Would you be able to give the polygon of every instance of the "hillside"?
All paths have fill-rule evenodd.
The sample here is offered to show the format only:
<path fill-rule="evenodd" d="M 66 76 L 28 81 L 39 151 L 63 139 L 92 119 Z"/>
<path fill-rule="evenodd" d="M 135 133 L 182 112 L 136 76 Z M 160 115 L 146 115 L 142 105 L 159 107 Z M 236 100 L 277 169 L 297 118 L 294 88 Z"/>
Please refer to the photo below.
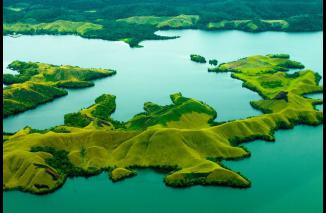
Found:
<path fill-rule="evenodd" d="M 234 29 L 252 32 L 273 31 L 287 31 L 291 32 L 318 31 L 323 30 L 323 13 L 321 0 L 303 1 L 286 0 L 282 1 L 236 0 L 214 0 L 192 1 L 179 0 L 175 1 L 149 0 L 139 0 L 135 1 L 129 0 L 120 1 L 102 0 L 97 1 L 83 0 L 70 0 L 57 2 L 52 0 L 41 1 L 37 0 L 4 0 L 4 35 L 16 33 L 27 34 L 76 34 L 88 38 L 98 38 L 108 40 L 117 40 L 126 42 L 132 47 L 140 47 L 139 43 L 144 40 L 153 39 L 168 39 L 168 37 L 158 36 L 153 33 L 160 29 L 182 29 L 187 28 L 209 30 L 223 30 Z"/>
<path fill-rule="evenodd" d="M 3 113 L 4 117 L 22 112 L 36 107 L 41 104 L 51 101 L 58 97 L 69 94 L 62 88 L 82 88 L 92 86 L 94 86 L 93 80 L 114 75 L 117 71 L 104 69 L 82 68 L 76 66 L 62 65 L 61 66 L 35 62 L 30 62 L 14 61 L 7 67 L 19 73 L 15 75 L 11 74 L 3 74 L 3 83 L 10 86 L 8 86 L 3 89 L 3 98 L 4 104 Z"/>
<path fill-rule="evenodd" d="M 27 127 L 13 134 L 5 133 L 3 137 L 3 171 L 4 175 L 3 190 L 17 189 L 39 194 L 51 192 L 62 186 L 68 177 L 96 175 L 104 171 L 108 172 L 109 176 L 114 182 L 135 175 L 135 169 L 144 168 L 158 169 L 166 173 L 164 181 L 168 186 L 181 187 L 199 184 L 204 185 L 220 185 L 243 188 L 251 186 L 251 182 L 241 174 L 223 166 L 221 160 L 231 160 L 244 158 L 250 156 L 250 152 L 241 146 L 242 143 L 259 139 L 269 141 L 275 141 L 274 134 L 278 129 L 293 128 L 296 124 L 319 125 L 323 120 L 323 112 L 314 108 L 315 104 L 321 104 L 322 100 L 305 98 L 305 94 L 322 92 L 322 88 L 319 84 L 320 77 L 312 71 L 300 71 L 287 75 L 286 70 L 295 67 L 304 67 L 301 63 L 290 60 L 288 55 L 280 54 L 262 56 L 251 56 L 228 63 L 220 64 L 215 71 L 227 71 L 231 72 L 244 82 L 248 88 L 258 92 L 264 99 L 250 103 L 265 114 L 244 119 L 216 123 L 212 122 L 216 116 L 216 111 L 204 103 L 195 99 L 183 97 L 181 93 L 171 94 L 172 105 L 162 106 L 149 102 L 144 104 L 144 112 L 136 115 L 125 123 L 114 121 L 110 116 L 116 110 L 115 95 L 105 94 L 95 99 L 95 103 L 87 108 L 65 116 L 65 124 L 46 130 L 37 130 Z"/>

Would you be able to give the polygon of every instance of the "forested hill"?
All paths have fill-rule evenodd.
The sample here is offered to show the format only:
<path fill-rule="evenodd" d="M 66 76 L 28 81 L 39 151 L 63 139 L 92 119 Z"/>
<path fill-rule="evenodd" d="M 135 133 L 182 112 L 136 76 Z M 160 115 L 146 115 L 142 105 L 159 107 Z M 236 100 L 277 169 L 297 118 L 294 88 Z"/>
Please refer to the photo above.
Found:
<path fill-rule="evenodd" d="M 4 0 L 3 8 L 4 14 L 4 23 L 8 24 L 4 30 L 5 34 L 16 32 L 27 34 L 56 33 L 65 34 L 71 34 L 71 30 L 67 33 L 66 26 L 60 27 L 60 30 L 55 30 L 51 32 L 47 32 L 48 27 L 53 29 L 53 25 L 40 29 L 33 25 L 44 23 L 52 23 L 59 20 L 84 23 L 82 29 L 86 28 L 88 32 L 80 33 L 74 32 L 84 37 L 99 38 L 110 40 L 122 40 L 132 45 L 137 45 L 141 40 L 148 39 L 159 39 L 159 37 L 152 34 L 158 29 L 179 28 L 196 28 L 212 30 L 227 29 L 235 29 L 247 31 L 265 31 L 269 30 L 278 31 L 315 31 L 322 30 L 323 26 L 322 22 L 323 6 L 322 0 L 226 0 Z M 12 24 L 21 23 L 30 24 L 27 26 L 11 26 Z"/>

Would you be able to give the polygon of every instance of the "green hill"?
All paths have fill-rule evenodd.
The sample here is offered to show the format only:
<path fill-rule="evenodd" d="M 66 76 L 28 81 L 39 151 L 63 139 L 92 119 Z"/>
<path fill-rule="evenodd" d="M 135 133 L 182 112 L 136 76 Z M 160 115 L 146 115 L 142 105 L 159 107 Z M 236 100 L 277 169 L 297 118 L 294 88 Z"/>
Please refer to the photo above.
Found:
<path fill-rule="evenodd" d="M 3 74 L 3 83 L 10 86 L 3 88 L 3 96 L 4 106 L 3 113 L 4 117 L 28 110 L 29 109 L 34 108 L 41 104 L 53 100 L 58 97 L 67 95 L 67 91 L 60 88 L 80 88 L 92 86 L 94 85 L 93 80 L 109 76 L 114 75 L 117 71 L 104 69 L 82 68 L 76 66 L 62 65 L 61 66 L 35 62 L 30 62 L 14 61 L 7 67 L 19 73 L 15 75 L 11 74 Z"/>
<path fill-rule="evenodd" d="M 37 130 L 27 127 L 13 134 L 3 133 L 3 190 L 10 190 L 17 189 L 34 193 L 47 193 L 53 191 L 62 186 L 68 177 L 96 175 L 105 170 L 114 182 L 135 175 L 134 169 L 141 168 L 160 169 L 166 173 L 164 180 L 166 185 L 174 187 L 182 187 L 199 184 L 204 185 L 220 185 L 244 188 L 250 187 L 251 182 L 241 174 L 223 166 L 219 161 L 239 159 L 249 157 L 250 153 L 240 144 L 250 141 L 258 140 L 275 141 L 274 134 L 278 129 L 291 128 L 298 124 L 317 125 L 323 123 L 323 112 L 315 109 L 314 105 L 322 103 L 321 100 L 305 98 L 305 94 L 322 92 L 322 88 L 319 84 L 320 76 L 309 70 L 296 72 L 292 75 L 284 72 L 290 67 L 303 67 L 300 63 L 291 61 L 287 55 L 281 54 L 263 56 L 255 56 L 228 63 L 222 64 L 215 70 L 230 71 L 245 83 L 252 86 L 246 86 L 260 93 L 265 99 L 251 102 L 252 106 L 261 110 L 266 114 L 253 117 L 219 123 L 212 122 L 216 115 L 216 111 L 204 103 L 195 99 L 183 97 L 181 93 L 171 94 L 172 105 L 162 106 L 149 102 L 144 104 L 144 112 L 136 115 L 125 123 L 112 120 L 111 115 L 115 109 L 115 96 L 107 94 L 98 97 L 93 105 L 76 113 L 66 114 L 65 119 L 65 124 L 46 130 Z"/>

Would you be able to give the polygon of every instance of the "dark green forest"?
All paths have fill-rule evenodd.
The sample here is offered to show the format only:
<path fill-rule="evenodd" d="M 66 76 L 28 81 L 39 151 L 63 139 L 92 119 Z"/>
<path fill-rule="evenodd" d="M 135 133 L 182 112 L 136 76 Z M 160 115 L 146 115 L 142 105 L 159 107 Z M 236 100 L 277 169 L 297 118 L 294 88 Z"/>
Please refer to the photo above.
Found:
<path fill-rule="evenodd" d="M 99 38 L 109 40 L 123 40 L 131 46 L 137 46 L 140 41 L 148 39 L 167 39 L 153 34 L 158 29 L 157 26 L 150 24 L 139 24 L 117 21 L 118 19 L 139 16 L 173 17 L 181 15 L 195 15 L 200 17 L 197 22 L 191 25 L 179 25 L 172 27 L 168 25 L 163 28 L 167 29 L 196 28 L 207 30 L 226 29 L 235 29 L 247 31 L 265 31 L 269 30 L 280 31 L 317 31 L 322 30 L 323 26 L 322 20 L 323 8 L 323 4 L 322 0 L 238 0 L 130 0 L 4 0 L 3 4 L 4 20 L 4 24 L 25 23 L 31 24 L 48 23 L 60 20 L 64 20 L 76 22 L 87 22 L 101 25 L 104 29 L 90 31 L 83 33 L 76 33 L 83 37 L 92 38 Z M 18 33 L 27 34 L 57 34 L 52 31 L 29 29 L 21 29 L 4 27 L 4 34 Z M 230 23 L 217 27 L 213 24 L 227 20 L 250 20 L 252 21 L 238 24 Z M 286 24 L 284 26 L 278 23 L 266 23 L 259 20 L 284 20 Z M 209 23 L 213 23 L 211 28 L 208 27 Z M 65 32 L 59 32 L 61 35 Z"/>
<path fill-rule="evenodd" d="M 30 19 L 39 22 L 48 22 L 59 19 L 64 19 L 80 21 L 83 20 L 95 20 L 99 18 L 108 19 L 118 19 L 133 16 L 146 16 L 150 15 L 161 16 L 175 16 L 181 14 L 195 14 L 200 15 L 202 21 L 216 21 L 225 19 L 229 20 L 236 19 L 252 19 L 256 18 L 265 19 L 285 19 L 294 16 L 322 14 L 322 0 L 229 0 L 139 0 L 4 0 L 4 8 L 9 7 L 21 7 L 26 8 L 21 12 L 4 9 L 4 20 L 8 22 L 13 22 Z M 90 10 L 96 10 L 96 13 L 83 13 Z"/>

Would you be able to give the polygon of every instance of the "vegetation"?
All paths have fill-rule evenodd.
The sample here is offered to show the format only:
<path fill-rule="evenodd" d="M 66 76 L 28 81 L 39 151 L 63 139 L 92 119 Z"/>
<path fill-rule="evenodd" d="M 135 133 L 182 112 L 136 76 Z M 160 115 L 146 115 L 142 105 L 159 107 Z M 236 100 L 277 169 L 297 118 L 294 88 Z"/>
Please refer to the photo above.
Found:
<path fill-rule="evenodd" d="M 220 164 L 218 160 L 229 159 L 239 159 L 250 156 L 249 151 L 242 147 L 242 143 L 259 139 L 269 141 L 275 141 L 274 132 L 279 129 L 290 128 L 297 124 L 318 125 L 323 122 L 323 112 L 315 109 L 314 105 L 322 103 L 322 100 L 305 98 L 305 94 L 322 92 L 322 87 L 318 85 L 320 77 L 310 70 L 300 71 L 295 74 L 288 75 L 283 71 L 300 63 L 290 61 L 288 56 L 252 56 L 232 62 L 219 65 L 219 70 L 233 72 L 232 76 L 244 81 L 245 86 L 257 92 L 265 99 L 251 102 L 252 106 L 263 111 L 265 114 L 238 120 L 223 122 L 214 125 L 210 123 L 216 116 L 215 110 L 202 102 L 189 98 L 183 97 L 181 93 L 171 94 L 172 105 L 162 106 L 149 102 L 144 104 L 145 112 L 137 115 L 118 128 L 113 125 L 110 116 L 115 110 L 115 96 L 106 94 L 98 97 L 93 105 L 74 114 L 78 118 L 70 119 L 72 125 L 64 125 L 54 128 L 65 132 L 49 130 L 43 132 L 33 130 L 27 127 L 13 134 L 5 134 L 3 145 L 3 190 L 18 189 L 36 193 L 42 193 L 55 190 L 62 185 L 65 177 L 79 175 L 85 176 L 105 170 L 110 170 L 110 176 L 113 181 L 119 180 L 136 174 L 128 168 L 163 168 L 166 175 L 163 180 L 168 186 L 183 187 L 196 184 L 207 185 L 219 185 L 244 188 L 251 185 L 250 181 L 242 175 Z M 85 118 L 91 122 L 86 126 L 78 123 Z M 193 126 L 199 122 L 200 126 Z"/>
<path fill-rule="evenodd" d="M 84 127 L 88 126 L 88 128 L 103 129 L 107 130 L 108 129 L 114 129 L 125 128 L 125 123 L 123 122 L 117 121 L 111 118 L 111 114 L 116 110 L 116 104 L 115 99 L 117 98 L 113 95 L 108 94 L 104 94 L 95 99 L 95 104 L 94 104 L 87 108 L 75 113 L 69 113 L 64 116 L 64 125 L 72 127 Z"/>
<path fill-rule="evenodd" d="M 206 59 L 202 56 L 194 54 L 191 54 L 190 57 L 191 60 L 198 63 L 206 63 Z"/>
<path fill-rule="evenodd" d="M 216 59 L 211 59 L 210 61 L 209 59 L 209 64 L 215 66 L 217 66 L 218 62 Z"/>
<path fill-rule="evenodd" d="M 161 106 L 151 102 L 145 102 L 144 107 L 145 112 L 134 116 L 133 118 L 126 122 L 127 129 L 134 130 L 140 130 L 145 129 L 152 126 L 171 127 L 184 128 L 194 128 L 192 129 L 207 127 L 213 122 L 217 115 L 216 111 L 212 108 L 204 103 L 191 98 L 187 98 L 183 97 L 181 93 L 175 93 L 170 96 L 173 104 L 164 106 Z"/>
<path fill-rule="evenodd" d="M 150 25 L 154 26 L 159 29 L 179 29 L 192 27 L 196 25 L 196 24 L 199 20 L 199 16 L 195 15 L 182 15 L 184 14 L 173 17 L 169 17 L 149 16 L 137 16 L 120 19 L 116 20 L 119 22 L 124 22 L 129 24 L 146 25 Z"/>
<path fill-rule="evenodd" d="M 126 178 L 131 177 L 136 175 L 136 172 L 134 171 L 129 170 L 125 168 L 116 168 L 112 170 L 110 176 L 111 180 L 115 182 L 118 181 L 122 180 Z"/>
<path fill-rule="evenodd" d="M 75 88 L 81 88 L 90 87 L 94 86 L 94 83 L 93 82 L 85 81 L 77 81 L 73 80 L 71 81 L 67 80 L 69 81 L 61 81 L 56 84 L 57 87 L 66 88 L 74 89 Z"/>
<path fill-rule="evenodd" d="M 86 35 L 92 32 L 101 30 L 103 27 L 102 25 L 90 23 L 88 22 L 75 22 L 62 20 L 58 20 L 53 22 L 36 24 L 22 23 L 19 22 L 14 24 L 5 24 L 3 25 L 5 33 L 7 34 L 11 34 L 15 32 L 17 32 L 25 34 L 40 34 L 44 33 L 49 34 L 73 34 L 82 35 L 80 36 Z"/>
<path fill-rule="evenodd" d="M 62 96 L 67 95 L 67 91 L 47 84 L 42 83 L 38 83 L 26 82 L 21 85 L 19 84 L 14 84 L 3 89 L 3 116 L 6 117 L 12 115 L 34 108 L 38 105 L 51 101 L 57 98 Z"/>
<path fill-rule="evenodd" d="M 75 66 L 62 65 L 60 66 L 42 63 L 14 61 L 7 67 L 19 73 L 17 75 L 9 74 L 4 74 L 3 81 L 4 79 L 4 84 L 11 85 L 3 89 L 3 98 L 4 104 L 3 113 L 4 117 L 22 112 L 36 107 L 41 104 L 54 100 L 56 98 L 67 95 L 67 91 L 60 88 L 82 88 L 95 85 L 92 80 L 109 76 L 114 75 L 117 71 L 104 69 L 82 68 Z"/>
<path fill-rule="evenodd" d="M 91 121 L 87 116 L 82 114 L 79 112 L 77 113 L 70 113 L 65 115 L 64 117 L 64 121 L 65 125 L 70 126 L 80 127 L 84 127 L 88 125 Z"/>
<path fill-rule="evenodd" d="M 45 161 L 49 166 L 53 168 L 60 174 L 57 175 L 68 175 L 72 176 L 74 174 L 78 173 L 79 169 L 74 166 L 69 160 L 68 156 L 68 152 L 64 150 L 57 150 L 56 148 L 50 147 L 42 147 L 38 146 L 36 147 L 32 147 L 30 151 L 33 152 L 44 152 L 49 153 L 53 156 L 52 157 L 46 158 Z"/>
<path fill-rule="evenodd" d="M 95 117 L 104 120 L 110 121 L 110 117 L 113 112 L 114 112 L 116 108 L 116 104 L 115 101 L 116 97 L 112 95 L 107 94 L 107 95 L 104 94 L 95 99 L 96 107 L 94 107 L 94 110 L 90 113 Z"/>
<path fill-rule="evenodd" d="M 290 69 L 301 69 L 305 66 L 299 62 L 293 61 L 288 58 L 284 57 L 275 57 L 275 53 L 274 55 L 265 55 L 267 56 L 260 55 L 252 56 L 243 58 L 236 61 L 231 62 L 227 63 L 221 63 L 218 67 L 210 68 L 209 67 L 209 71 L 214 72 L 227 72 L 240 73 L 244 75 L 259 75 L 264 73 L 267 74 L 274 73 L 280 71 L 284 72 Z"/>
<path fill-rule="evenodd" d="M 27 1 L 19 0 L 5 0 L 3 9 L 4 15 L 4 34 L 20 33 L 25 34 L 76 34 L 82 37 L 124 41 L 132 47 L 139 47 L 140 42 L 147 39 L 165 39 L 169 38 L 153 34 L 159 29 L 180 29 L 189 28 L 209 30 L 234 29 L 255 32 L 271 30 L 278 31 L 315 31 L 323 29 L 322 17 L 323 13 L 321 0 L 303 1 L 293 1 L 289 0 L 279 1 L 219 0 L 189 1 L 179 0 L 175 1 L 149 0 L 141 0 L 137 1 L 127 0 L 122 2 L 105 0 L 100 1 L 80 0 L 68 0 L 63 2 L 32 0 Z"/>

